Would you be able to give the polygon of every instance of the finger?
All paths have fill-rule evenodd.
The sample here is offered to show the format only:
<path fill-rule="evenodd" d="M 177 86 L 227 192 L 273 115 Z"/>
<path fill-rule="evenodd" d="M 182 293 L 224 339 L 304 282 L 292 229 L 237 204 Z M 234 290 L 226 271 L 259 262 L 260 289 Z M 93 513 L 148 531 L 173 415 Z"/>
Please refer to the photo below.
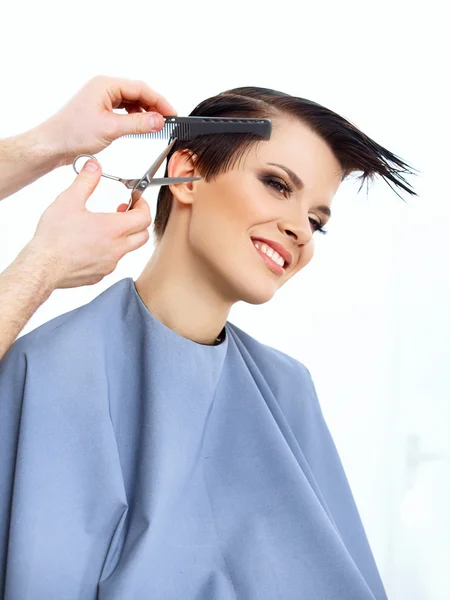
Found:
<path fill-rule="evenodd" d="M 137 112 L 133 112 L 129 114 L 120 114 L 112 113 L 111 116 L 114 120 L 114 139 L 129 134 L 136 134 L 149 133 L 159 131 L 164 127 L 165 123 L 163 117 L 157 113 Z"/>
<path fill-rule="evenodd" d="M 149 205 L 142 196 L 136 203 L 132 209 L 127 212 L 124 212 L 128 206 L 127 204 L 120 204 L 116 213 L 109 213 L 105 215 L 111 223 L 111 227 L 114 227 L 118 232 L 119 236 L 123 235 L 127 236 L 136 233 L 140 232 L 149 228 L 152 222 Z"/>
<path fill-rule="evenodd" d="M 165 116 L 171 116 L 177 114 L 175 109 L 165 98 L 142 81 L 131 80 L 120 78 L 113 78 L 110 85 L 107 90 L 110 96 L 112 104 L 114 108 L 118 106 L 124 101 L 136 103 L 146 110 L 156 111 Z"/>
<path fill-rule="evenodd" d="M 66 192 L 73 196 L 83 207 L 97 186 L 100 180 L 102 171 L 99 163 L 95 160 L 89 159 L 84 165 L 80 172 Z"/>
<path fill-rule="evenodd" d="M 130 235 L 126 237 L 124 249 L 126 253 L 133 251 L 145 245 L 149 241 L 150 235 L 149 231 L 147 230 L 136 233 Z"/>

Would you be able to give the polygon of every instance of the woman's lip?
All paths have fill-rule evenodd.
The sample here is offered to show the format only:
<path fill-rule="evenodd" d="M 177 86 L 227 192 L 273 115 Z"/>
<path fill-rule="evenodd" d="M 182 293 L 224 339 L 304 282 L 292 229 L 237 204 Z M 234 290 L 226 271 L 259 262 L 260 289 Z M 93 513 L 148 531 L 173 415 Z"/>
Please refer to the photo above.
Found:
<path fill-rule="evenodd" d="M 285 269 L 292 263 L 293 258 L 291 253 L 285 248 L 280 244 L 274 241 L 265 238 L 255 237 L 251 237 L 253 242 L 260 241 L 271 247 L 274 250 L 284 259 L 285 263 Z"/>
<path fill-rule="evenodd" d="M 285 274 L 285 268 L 281 266 L 274 261 L 266 254 L 256 247 L 254 243 L 253 244 L 253 245 L 255 249 L 270 269 L 276 274 L 280 276 Z"/>

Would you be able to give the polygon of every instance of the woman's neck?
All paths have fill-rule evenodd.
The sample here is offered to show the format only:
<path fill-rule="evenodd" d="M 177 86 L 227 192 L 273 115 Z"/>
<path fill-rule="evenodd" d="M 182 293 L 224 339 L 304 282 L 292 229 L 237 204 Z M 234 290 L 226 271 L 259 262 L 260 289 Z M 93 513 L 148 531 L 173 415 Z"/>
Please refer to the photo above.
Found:
<path fill-rule="evenodd" d="M 134 284 L 140 297 L 154 317 L 178 334 L 195 342 L 205 344 L 214 344 L 227 320 L 232 303 L 226 301 L 222 298 L 206 273 L 202 273 L 198 262 L 176 243 L 172 244 L 164 236 L 144 270 Z"/>

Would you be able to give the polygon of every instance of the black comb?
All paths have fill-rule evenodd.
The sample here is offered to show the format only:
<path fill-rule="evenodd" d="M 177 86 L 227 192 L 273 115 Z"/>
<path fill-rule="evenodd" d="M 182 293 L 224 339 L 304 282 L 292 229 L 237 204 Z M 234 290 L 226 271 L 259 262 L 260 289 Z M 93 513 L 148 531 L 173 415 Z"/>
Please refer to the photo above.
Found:
<path fill-rule="evenodd" d="M 200 117 L 196 116 L 186 117 L 174 117 L 164 117 L 165 123 L 164 127 L 159 131 L 150 133 L 138 134 L 128 134 L 121 137 L 128 138 L 163 139 L 170 139 L 175 138 L 186 141 L 198 136 L 213 134 L 243 133 L 254 134 L 265 140 L 270 139 L 272 126 L 270 119 L 250 118 L 224 117 Z"/>

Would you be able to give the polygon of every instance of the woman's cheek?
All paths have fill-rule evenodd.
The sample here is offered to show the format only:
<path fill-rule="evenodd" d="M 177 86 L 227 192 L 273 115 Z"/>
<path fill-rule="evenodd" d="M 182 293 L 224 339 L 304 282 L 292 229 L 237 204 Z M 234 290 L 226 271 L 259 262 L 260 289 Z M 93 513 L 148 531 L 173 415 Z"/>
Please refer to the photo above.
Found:
<path fill-rule="evenodd" d="M 304 268 L 312 259 L 314 255 L 314 251 L 315 247 L 313 238 L 306 246 L 304 246 L 301 252 L 300 267 L 300 269 Z"/>
<path fill-rule="evenodd" d="M 292 277 L 302 270 L 312 259 L 314 255 L 314 240 L 312 240 L 300 250 L 300 257 L 298 262 L 286 280 L 287 281 Z"/>

